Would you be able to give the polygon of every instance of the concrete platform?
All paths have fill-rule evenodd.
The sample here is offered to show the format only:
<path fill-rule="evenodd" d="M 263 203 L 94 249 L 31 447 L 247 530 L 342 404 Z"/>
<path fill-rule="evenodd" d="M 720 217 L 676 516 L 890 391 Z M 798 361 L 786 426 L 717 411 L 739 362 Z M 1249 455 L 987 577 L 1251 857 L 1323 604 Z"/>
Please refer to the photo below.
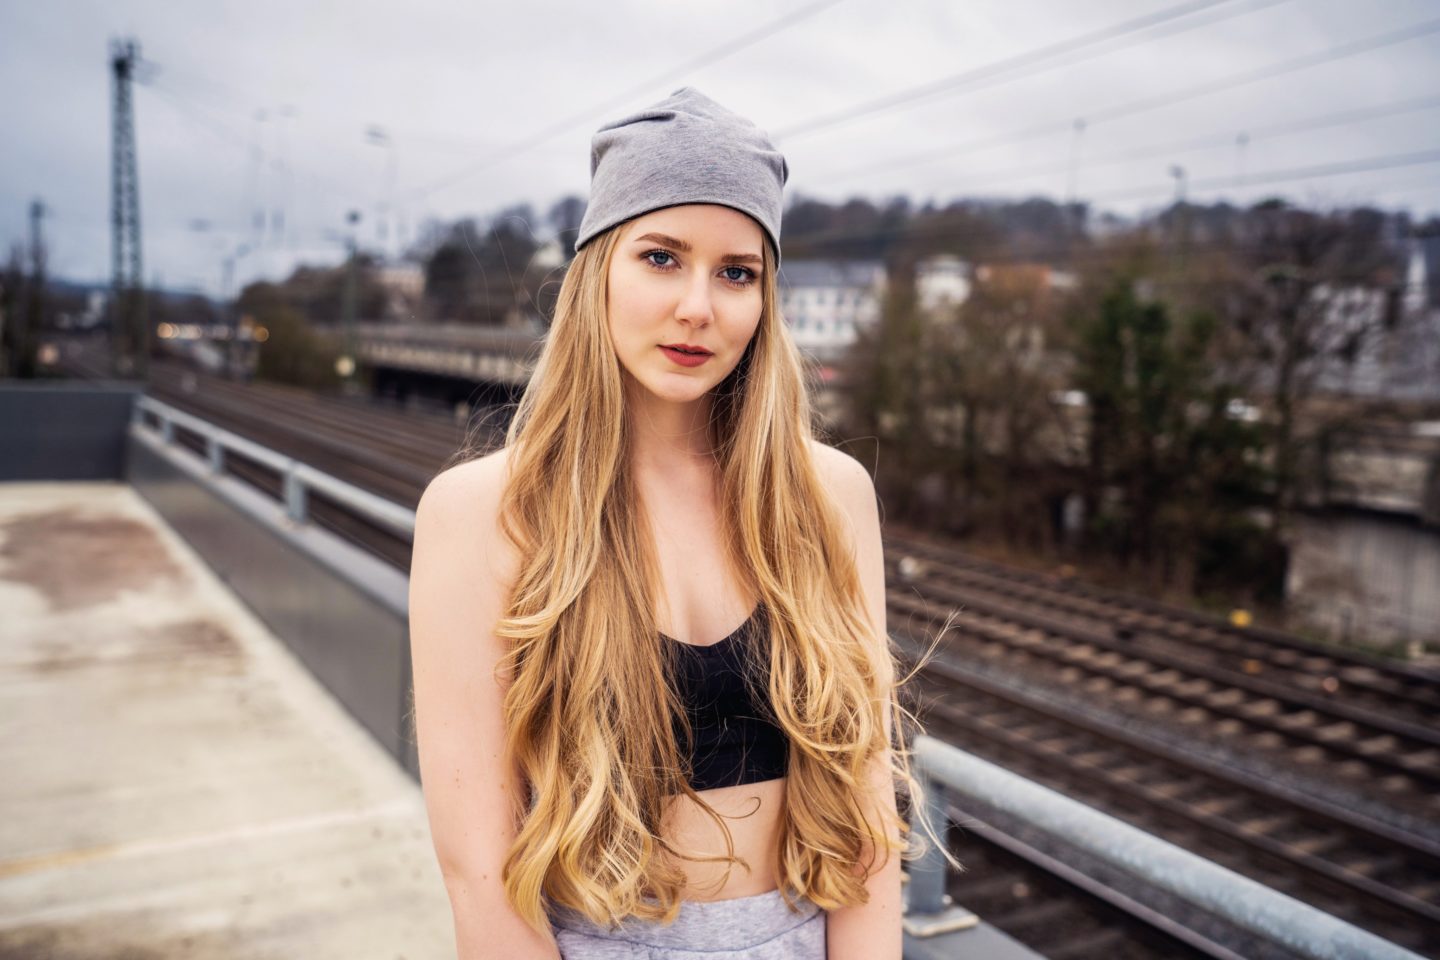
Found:
<path fill-rule="evenodd" d="M 0 718 L 0 960 L 93 958 L 225 960 L 454 958 L 450 908 L 433 854 L 420 790 L 131 488 L 119 483 L 0 483 Z"/>

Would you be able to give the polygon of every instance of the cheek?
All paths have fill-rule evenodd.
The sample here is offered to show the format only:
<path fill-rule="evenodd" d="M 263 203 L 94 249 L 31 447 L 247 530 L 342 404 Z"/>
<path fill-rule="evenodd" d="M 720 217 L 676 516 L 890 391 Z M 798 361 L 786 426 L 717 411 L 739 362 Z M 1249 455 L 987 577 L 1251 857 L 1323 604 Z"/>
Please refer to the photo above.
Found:
<path fill-rule="evenodd" d="M 612 285 L 608 300 L 610 317 L 613 325 L 619 331 L 640 329 L 652 325 L 657 317 L 662 316 L 665 308 L 663 297 L 649 285 L 641 282 L 626 282 L 622 280 L 619 284 Z"/>
<path fill-rule="evenodd" d="M 738 305 L 731 319 L 729 326 L 733 333 L 733 338 L 742 343 L 748 343 L 758 332 L 762 317 L 762 306 L 757 298 L 755 302 Z"/>

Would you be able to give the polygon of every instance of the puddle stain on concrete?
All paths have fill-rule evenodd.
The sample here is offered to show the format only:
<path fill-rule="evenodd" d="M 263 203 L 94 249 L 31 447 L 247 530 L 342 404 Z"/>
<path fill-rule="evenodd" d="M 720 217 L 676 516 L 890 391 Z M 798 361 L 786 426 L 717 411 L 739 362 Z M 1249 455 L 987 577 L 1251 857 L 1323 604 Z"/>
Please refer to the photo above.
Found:
<path fill-rule="evenodd" d="M 253 949 L 237 953 L 238 944 L 233 934 L 173 935 L 160 943 L 154 942 L 154 931 L 149 936 L 149 943 L 127 945 L 111 926 L 99 921 L 93 924 L 80 924 L 72 927 L 36 926 L 0 931 L 0 960 L 180 960 L 232 960 L 239 955 L 266 960 L 273 954 L 257 954 Z"/>
<path fill-rule="evenodd" d="M 220 624 L 208 619 L 196 618 L 149 629 L 145 632 L 143 645 L 120 645 L 98 649 L 56 639 L 44 644 L 40 656 L 23 665 L 35 673 L 48 674 L 106 664 L 176 663 L 182 665 L 187 673 L 205 669 L 226 673 L 238 673 L 244 668 L 247 656 L 236 638 Z"/>
<path fill-rule="evenodd" d="M 7 561 L 0 575 L 38 590 L 59 611 L 101 604 L 125 590 L 144 590 L 157 579 L 184 580 L 183 572 L 167 553 L 163 544 L 143 522 L 121 516 L 88 514 L 72 509 L 58 509 L 0 521 L 0 559 Z"/>

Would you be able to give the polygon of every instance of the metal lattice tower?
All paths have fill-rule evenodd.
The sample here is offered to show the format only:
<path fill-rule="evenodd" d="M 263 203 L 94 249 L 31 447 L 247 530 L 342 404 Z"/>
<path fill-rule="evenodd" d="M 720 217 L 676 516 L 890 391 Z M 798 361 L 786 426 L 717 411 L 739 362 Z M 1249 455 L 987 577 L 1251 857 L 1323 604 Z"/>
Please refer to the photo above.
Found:
<path fill-rule="evenodd" d="M 148 364 L 149 340 L 142 274 L 138 171 L 132 101 L 132 83 L 139 58 L 139 46 L 134 40 L 111 40 L 110 61 L 113 77 L 112 130 L 112 339 L 116 373 L 123 377 L 145 378 Z"/>

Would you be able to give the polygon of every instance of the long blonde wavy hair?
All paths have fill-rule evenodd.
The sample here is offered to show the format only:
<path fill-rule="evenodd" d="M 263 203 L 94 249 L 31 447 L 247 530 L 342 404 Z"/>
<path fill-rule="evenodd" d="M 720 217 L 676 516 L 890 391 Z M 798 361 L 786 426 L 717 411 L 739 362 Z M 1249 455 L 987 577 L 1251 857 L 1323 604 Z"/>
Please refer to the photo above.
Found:
<path fill-rule="evenodd" d="M 669 923 L 678 914 L 685 877 L 677 860 L 741 863 L 723 819 L 690 786 L 671 721 L 684 715 L 666 660 L 677 652 L 662 642 L 654 610 L 660 579 L 630 457 L 632 437 L 619 362 L 607 324 L 607 275 L 622 223 L 587 243 L 565 272 L 548 337 L 505 436 L 509 471 L 501 508 L 501 526 L 523 560 L 497 634 L 511 643 L 498 671 L 508 686 L 504 706 L 508 748 L 529 790 L 514 811 L 519 831 L 502 867 L 506 894 L 515 911 L 538 930 L 545 929 L 547 899 L 609 926 L 631 915 Z M 791 747 L 777 854 L 782 895 L 794 907 L 791 891 L 831 910 L 869 898 L 857 865 L 875 866 L 876 853 L 918 856 L 909 818 L 924 811 L 903 742 L 888 743 L 885 703 L 890 703 L 892 734 L 910 713 L 899 704 L 892 648 L 877 649 L 841 512 L 818 477 L 809 443 L 814 433 L 803 363 L 778 310 L 774 252 L 765 242 L 760 325 L 735 370 L 714 389 L 711 421 L 727 564 L 765 608 L 769 639 L 768 699 Z M 728 852 L 710 858 L 683 854 L 661 837 L 662 814 L 676 795 L 689 797 L 722 828 Z M 872 759 L 888 749 L 893 780 L 905 786 L 911 802 L 875 821 L 861 801 Z"/>

